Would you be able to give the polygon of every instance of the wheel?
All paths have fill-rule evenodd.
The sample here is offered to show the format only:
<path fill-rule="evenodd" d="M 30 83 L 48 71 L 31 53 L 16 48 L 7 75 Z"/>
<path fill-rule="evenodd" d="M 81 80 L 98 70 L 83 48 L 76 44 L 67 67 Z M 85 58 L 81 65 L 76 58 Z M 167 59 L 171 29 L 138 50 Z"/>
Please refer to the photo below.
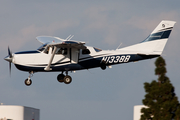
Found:
<path fill-rule="evenodd" d="M 57 76 L 57 80 L 60 82 L 64 82 L 64 79 L 65 75 L 64 74 L 60 74 Z"/>
<path fill-rule="evenodd" d="M 66 84 L 70 84 L 72 82 L 72 78 L 68 75 L 67 74 L 64 78 L 64 83 Z"/>
<path fill-rule="evenodd" d="M 101 65 L 101 69 L 104 70 L 106 69 L 106 65 Z"/>
<path fill-rule="evenodd" d="M 27 79 L 26 78 L 25 83 L 28 87 L 29 86 L 33 83 L 32 82 L 30 78 L 29 80 Z"/>

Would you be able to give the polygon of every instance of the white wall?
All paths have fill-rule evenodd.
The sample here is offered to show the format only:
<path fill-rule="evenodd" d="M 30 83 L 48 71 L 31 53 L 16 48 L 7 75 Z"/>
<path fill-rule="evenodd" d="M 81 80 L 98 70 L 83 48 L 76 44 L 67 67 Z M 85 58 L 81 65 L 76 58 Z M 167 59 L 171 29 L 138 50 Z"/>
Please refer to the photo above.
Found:
<path fill-rule="evenodd" d="M 40 119 L 39 115 L 40 111 L 39 113 L 39 109 L 36 109 L 28 107 L 21 106 L 5 105 L 0 105 L 0 120 L 3 119 L 7 118 L 5 119 L 19 120 L 40 120 L 39 117 Z"/>
<path fill-rule="evenodd" d="M 143 107 L 147 107 L 143 105 L 137 105 L 135 106 L 134 107 L 134 120 L 140 120 L 141 114 L 141 110 Z"/>

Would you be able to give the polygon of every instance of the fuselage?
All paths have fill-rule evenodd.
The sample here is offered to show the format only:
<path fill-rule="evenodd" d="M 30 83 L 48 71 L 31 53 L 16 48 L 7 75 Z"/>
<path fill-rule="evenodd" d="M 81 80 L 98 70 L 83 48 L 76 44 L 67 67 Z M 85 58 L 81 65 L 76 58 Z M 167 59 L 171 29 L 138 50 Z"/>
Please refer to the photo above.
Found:
<path fill-rule="evenodd" d="M 87 46 L 86 50 L 79 49 L 75 50 L 77 49 L 72 50 L 71 48 L 63 48 L 63 50 L 57 50 L 51 65 L 51 69 L 50 72 L 55 71 L 74 71 L 78 70 L 89 69 L 99 67 L 108 66 L 116 64 L 126 63 L 140 60 L 145 59 L 154 58 L 152 57 L 157 57 L 157 55 L 145 56 L 147 55 L 138 55 L 136 52 L 124 51 L 120 49 L 114 50 L 102 50 L 92 47 Z M 18 52 L 13 54 L 13 58 L 12 61 L 19 70 L 26 71 L 42 72 L 47 71 L 43 69 L 48 65 L 48 63 L 50 58 L 52 54 L 53 48 L 49 47 L 48 51 L 41 48 L 44 48 L 42 47 L 37 50 L 31 51 Z"/>

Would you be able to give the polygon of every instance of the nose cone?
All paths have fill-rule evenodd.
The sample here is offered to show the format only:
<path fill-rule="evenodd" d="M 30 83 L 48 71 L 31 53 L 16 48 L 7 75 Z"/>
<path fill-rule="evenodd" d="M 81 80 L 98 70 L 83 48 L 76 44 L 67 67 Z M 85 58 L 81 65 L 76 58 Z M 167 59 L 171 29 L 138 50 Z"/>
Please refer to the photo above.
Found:
<path fill-rule="evenodd" d="M 12 62 L 12 57 L 8 56 L 3 59 L 9 62 Z"/>

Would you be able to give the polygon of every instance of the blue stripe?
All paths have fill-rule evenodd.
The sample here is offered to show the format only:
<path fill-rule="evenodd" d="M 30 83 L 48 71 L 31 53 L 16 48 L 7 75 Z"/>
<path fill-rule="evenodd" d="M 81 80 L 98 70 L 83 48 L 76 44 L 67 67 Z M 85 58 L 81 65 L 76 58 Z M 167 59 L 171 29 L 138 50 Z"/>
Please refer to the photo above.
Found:
<path fill-rule="evenodd" d="M 14 54 L 26 54 L 37 53 L 41 53 L 37 51 L 24 51 L 22 52 L 18 52 Z"/>
<path fill-rule="evenodd" d="M 94 58 L 80 62 L 77 64 L 70 64 L 59 66 L 51 66 L 52 70 L 52 71 L 49 72 L 58 71 L 66 71 L 68 67 L 68 71 L 79 70 L 88 69 L 98 67 L 102 66 L 101 65 L 101 61 L 103 58 L 104 57 L 100 57 L 98 58 Z M 148 59 L 160 56 L 158 55 L 143 55 L 132 54 L 128 55 L 131 56 L 128 62 L 132 62 L 142 60 Z M 16 64 L 15 65 L 19 70 L 26 71 L 43 72 L 47 72 L 43 69 L 45 68 L 44 66 L 40 67 L 24 66 Z M 116 63 L 112 62 L 114 63 L 109 63 L 105 64 L 108 66 L 109 65 L 119 64 L 125 63 L 127 62 L 120 62 Z M 125 55 L 126 54 L 122 55 L 123 54 L 119 55 L 114 55 L 115 59 L 116 57 L 117 56 L 127 56 L 127 54 Z M 109 58 L 110 62 L 112 60 L 111 57 L 112 57 L 110 54 L 110 59 Z M 109 57 L 109 56 L 105 56 L 108 57 Z"/>
<path fill-rule="evenodd" d="M 149 35 L 143 42 L 152 41 L 157 40 L 164 39 L 168 38 L 172 30 L 168 30 L 166 31 L 160 32 Z"/>
<path fill-rule="evenodd" d="M 68 44 L 78 44 L 78 42 L 70 41 L 66 41 L 63 43 Z"/>
<path fill-rule="evenodd" d="M 86 69 L 84 68 L 78 64 L 67 64 L 69 65 L 57 66 L 52 66 L 51 65 L 52 71 L 49 72 L 58 71 L 66 71 L 67 67 L 69 71 L 77 70 Z M 27 71 L 42 72 L 47 72 L 49 71 L 45 71 L 44 68 L 46 67 L 36 67 L 26 66 L 15 64 L 16 68 L 22 71 Z"/>
<path fill-rule="evenodd" d="M 102 61 L 103 57 L 98 57 L 100 58 L 96 58 L 83 61 L 78 63 L 79 64 L 84 68 L 87 69 L 91 68 L 100 67 L 101 63 L 101 59 Z M 142 60 L 148 59 L 160 56 L 158 55 L 143 55 L 131 54 L 127 54 L 121 55 L 123 54 L 119 55 L 111 55 L 114 56 L 116 58 L 118 56 L 125 56 L 130 55 L 131 56 L 128 62 L 126 63 L 131 62 Z M 109 66 L 107 65 L 112 65 L 125 63 L 127 62 L 122 62 L 116 63 L 112 62 L 114 63 L 108 63 L 105 65 Z M 108 60 L 111 61 L 111 58 Z M 108 57 L 110 56 L 106 56 L 104 57 Z"/>

